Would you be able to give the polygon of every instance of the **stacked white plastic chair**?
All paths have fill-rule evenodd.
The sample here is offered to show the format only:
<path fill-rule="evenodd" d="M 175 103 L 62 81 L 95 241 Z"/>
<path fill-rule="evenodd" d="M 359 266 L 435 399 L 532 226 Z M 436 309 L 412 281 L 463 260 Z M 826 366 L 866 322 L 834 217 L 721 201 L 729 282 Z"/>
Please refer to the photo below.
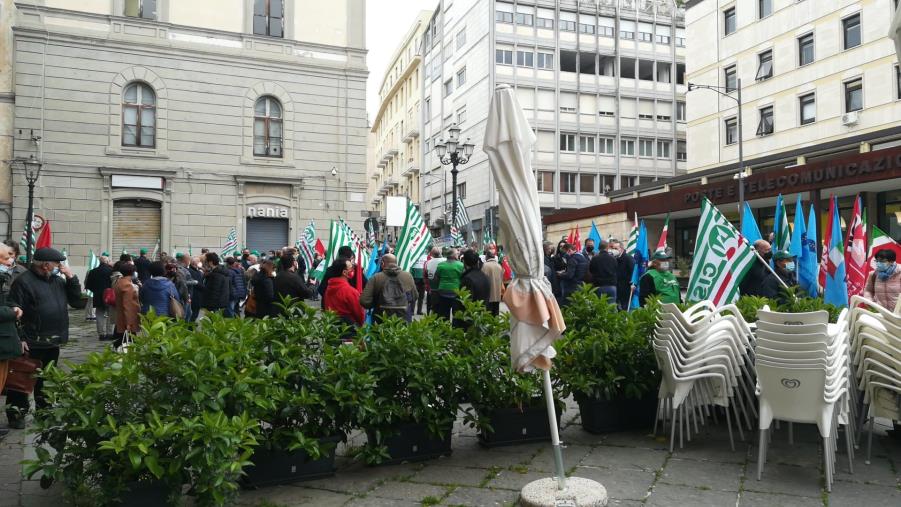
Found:
<path fill-rule="evenodd" d="M 756 351 L 756 364 L 759 404 L 759 418 L 758 481 L 761 475 L 766 458 L 766 450 L 769 442 L 768 433 L 773 419 L 796 423 L 812 423 L 817 425 L 823 442 L 827 489 L 831 491 L 835 462 L 835 451 L 839 425 L 845 426 L 845 439 L 849 461 L 849 470 L 853 473 L 853 451 L 850 437 L 853 432 L 853 416 L 850 412 L 849 388 L 851 379 L 848 331 L 848 311 L 843 311 L 837 324 L 828 324 L 828 311 L 802 313 L 778 313 L 765 309 L 758 312 Z"/>
<path fill-rule="evenodd" d="M 860 296 L 854 296 L 851 300 L 852 312 L 849 320 L 852 339 L 852 364 L 856 373 L 857 388 L 863 393 L 864 408 L 860 416 L 869 419 L 869 431 L 866 460 L 869 465 L 872 446 L 872 437 L 875 418 L 880 417 L 896 420 L 901 419 L 901 315 Z"/>
<path fill-rule="evenodd" d="M 715 406 L 723 407 L 726 415 L 731 445 L 734 451 L 731 420 L 733 415 L 742 439 L 741 418 L 750 426 L 754 411 L 753 396 L 752 342 L 753 334 L 737 309 L 731 305 L 716 310 L 708 301 L 693 306 L 683 313 L 676 305 L 664 304 L 657 323 L 653 343 L 658 365 L 662 373 L 657 413 L 654 429 L 656 435 L 658 421 L 670 422 L 670 452 L 674 448 L 676 429 L 678 424 L 680 447 L 684 444 L 684 436 L 691 440 L 693 418 L 695 434 L 699 432 L 698 423 L 705 424 L 706 418 L 715 414 Z"/>

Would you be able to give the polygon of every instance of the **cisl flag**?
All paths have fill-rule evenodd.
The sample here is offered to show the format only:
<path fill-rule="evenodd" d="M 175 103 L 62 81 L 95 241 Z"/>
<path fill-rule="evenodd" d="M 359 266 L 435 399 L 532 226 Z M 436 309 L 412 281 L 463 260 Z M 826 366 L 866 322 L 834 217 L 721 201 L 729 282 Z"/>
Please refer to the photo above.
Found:
<path fill-rule="evenodd" d="M 687 301 L 700 301 L 709 300 L 717 307 L 734 302 L 739 296 L 739 284 L 755 260 L 755 255 L 750 246 L 740 236 L 738 232 L 709 200 L 705 198 L 701 207 L 701 217 L 696 242 L 696 247 L 687 294 Z"/>
<path fill-rule="evenodd" d="M 848 293 L 849 297 L 862 294 L 866 280 L 867 268 L 866 269 L 867 255 L 866 235 L 862 217 L 862 201 L 859 195 L 855 202 L 851 223 L 846 241 L 845 260 L 847 275 Z"/>

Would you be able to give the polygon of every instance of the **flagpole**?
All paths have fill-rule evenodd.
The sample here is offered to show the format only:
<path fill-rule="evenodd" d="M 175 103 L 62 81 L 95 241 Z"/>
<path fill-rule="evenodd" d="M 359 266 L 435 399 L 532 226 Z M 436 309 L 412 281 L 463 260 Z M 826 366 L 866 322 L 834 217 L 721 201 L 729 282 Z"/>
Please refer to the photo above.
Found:
<path fill-rule="evenodd" d="M 543 385 L 545 393 L 550 430 L 553 449 L 558 490 L 566 490 L 566 478 L 564 469 L 561 444 L 560 443 L 556 411 L 549 369 L 543 369 Z"/>

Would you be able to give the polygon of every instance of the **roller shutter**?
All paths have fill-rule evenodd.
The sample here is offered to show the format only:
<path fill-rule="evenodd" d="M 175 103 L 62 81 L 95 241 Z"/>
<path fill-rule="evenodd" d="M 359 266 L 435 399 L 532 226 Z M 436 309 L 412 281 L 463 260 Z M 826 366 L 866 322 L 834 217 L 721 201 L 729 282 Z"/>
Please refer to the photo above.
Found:
<path fill-rule="evenodd" d="M 247 217 L 247 248 L 261 252 L 271 250 L 276 250 L 289 245 L 288 234 L 288 220 L 275 218 L 253 218 Z"/>
<path fill-rule="evenodd" d="M 161 204 L 153 201 L 139 200 L 116 200 L 113 205 L 113 215 L 112 254 L 116 259 L 123 250 L 135 255 L 142 247 L 151 252 L 157 242 L 161 237 Z"/>

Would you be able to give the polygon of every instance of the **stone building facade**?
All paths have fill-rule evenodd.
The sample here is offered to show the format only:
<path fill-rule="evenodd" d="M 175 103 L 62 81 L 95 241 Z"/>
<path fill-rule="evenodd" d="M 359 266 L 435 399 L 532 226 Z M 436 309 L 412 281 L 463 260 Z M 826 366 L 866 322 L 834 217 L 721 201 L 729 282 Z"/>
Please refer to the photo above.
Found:
<path fill-rule="evenodd" d="M 80 2 L 80 12 L 56 7 L 74 5 L 61 0 L 18 2 L 14 34 L 15 105 L 14 156 L 39 158 L 43 163 L 34 209 L 51 223 L 55 247 L 67 249 L 75 266 L 83 265 L 89 252 L 152 249 L 158 239 L 163 252 L 198 251 L 205 247 L 219 252 L 232 226 L 237 230 L 239 246 L 266 249 L 292 244 L 312 218 L 320 235 L 327 234 L 329 220 L 341 217 L 360 230 L 365 207 L 367 122 L 365 108 L 365 1 L 341 0 L 323 5 L 312 0 L 267 0 L 265 12 L 253 12 L 258 3 L 247 0 L 192 0 L 189 10 L 183 2 L 116 0 Z M 13 237 L 21 236 L 27 205 L 27 188 L 22 174 L 13 174 Z"/>

